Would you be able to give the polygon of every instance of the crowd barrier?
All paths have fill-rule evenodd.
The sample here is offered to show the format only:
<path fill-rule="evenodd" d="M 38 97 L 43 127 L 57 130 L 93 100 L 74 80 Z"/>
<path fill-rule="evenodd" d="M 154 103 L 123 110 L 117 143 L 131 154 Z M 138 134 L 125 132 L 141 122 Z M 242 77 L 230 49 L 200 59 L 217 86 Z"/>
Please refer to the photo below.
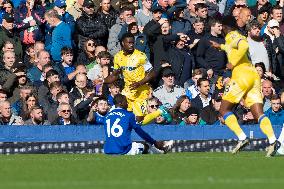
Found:
<path fill-rule="evenodd" d="M 103 153 L 104 130 L 102 126 L 91 126 L 75 125 L 73 126 L 0 126 L 0 153 L 5 154 L 30 153 Z M 211 126 L 207 125 L 197 126 L 187 126 L 167 125 L 163 126 L 159 125 L 147 125 L 142 128 L 157 140 L 175 140 L 173 152 L 177 152 L 212 151 L 230 151 L 236 142 L 236 136 L 225 126 Z M 264 150 L 267 144 L 265 136 L 261 131 L 258 125 L 248 125 L 242 127 L 251 140 L 251 145 L 245 150 Z M 282 129 L 283 125 L 275 125 L 273 126 L 276 136 L 278 137 Z M 141 139 L 134 131 L 132 138 L 135 141 L 141 141 Z"/>

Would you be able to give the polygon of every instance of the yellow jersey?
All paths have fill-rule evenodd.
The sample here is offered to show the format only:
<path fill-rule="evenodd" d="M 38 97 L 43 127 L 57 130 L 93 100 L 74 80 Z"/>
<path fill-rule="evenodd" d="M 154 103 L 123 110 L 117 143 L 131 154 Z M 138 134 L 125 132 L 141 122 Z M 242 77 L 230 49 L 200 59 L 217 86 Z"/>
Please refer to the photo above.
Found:
<path fill-rule="evenodd" d="M 135 49 L 133 53 L 129 55 L 124 55 L 123 51 L 118 52 L 114 57 L 114 69 L 116 70 L 121 69 L 124 78 L 125 84 L 125 88 L 128 88 L 132 83 L 137 82 L 141 80 L 146 76 L 146 72 L 153 68 L 152 67 L 152 66 L 147 59 L 146 54 L 140 51 Z"/>
<path fill-rule="evenodd" d="M 221 45 L 221 49 L 225 51 L 227 55 L 228 59 L 228 62 L 232 64 L 233 68 L 237 67 L 240 65 L 247 65 L 251 66 L 251 62 L 248 57 L 248 43 L 246 37 L 242 35 L 237 31 L 231 31 L 226 35 L 225 39 L 226 43 Z"/>

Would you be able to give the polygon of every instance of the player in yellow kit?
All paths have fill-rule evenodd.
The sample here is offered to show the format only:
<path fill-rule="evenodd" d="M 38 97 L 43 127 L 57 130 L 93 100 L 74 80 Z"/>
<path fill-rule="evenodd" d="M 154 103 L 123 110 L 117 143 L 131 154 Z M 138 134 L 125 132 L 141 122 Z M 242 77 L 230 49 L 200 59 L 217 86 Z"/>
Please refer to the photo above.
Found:
<path fill-rule="evenodd" d="M 227 68 L 232 70 L 232 76 L 230 82 L 225 88 L 220 109 L 220 112 L 224 119 L 225 123 L 239 138 L 239 142 L 233 150 L 232 153 L 237 153 L 244 147 L 249 144 L 249 140 L 239 125 L 236 117 L 231 111 L 235 104 L 239 103 L 242 98 L 244 99 L 246 107 L 250 108 L 254 118 L 258 120 L 261 130 L 268 138 L 270 144 L 267 150 L 266 157 L 274 156 L 279 147 L 279 143 L 276 139 L 270 120 L 263 114 L 263 98 L 261 90 L 261 80 L 255 68 L 252 64 L 248 57 L 248 50 L 249 46 L 246 37 L 242 36 L 235 28 L 236 24 L 234 17 L 229 16 L 223 18 L 223 30 L 226 35 L 225 40 L 225 44 L 219 44 L 210 40 L 213 47 L 223 50 L 227 53 L 228 62 Z"/>
<path fill-rule="evenodd" d="M 112 74 L 106 78 L 105 77 L 104 83 L 111 83 L 118 79 L 120 74 L 122 73 L 125 84 L 122 94 L 127 97 L 128 105 L 128 111 L 133 111 L 137 118 L 137 121 L 142 122 L 143 120 L 143 124 L 146 124 L 155 118 L 161 115 L 169 118 L 169 113 L 162 107 L 154 113 L 146 115 L 141 108 L 145 102 L 146 99 L 148 99 L 150 92 L 150 87 L 148 83 L 155 78 L 155 73 L 150 63 L 147 59 L 146 54 L 134 48 L 134 44 L 135 40 L 133 34 L 127 33 L 123 35 L 121 40 L 122 50 L 117 53 L 114 57 L 114 70 Z"/>

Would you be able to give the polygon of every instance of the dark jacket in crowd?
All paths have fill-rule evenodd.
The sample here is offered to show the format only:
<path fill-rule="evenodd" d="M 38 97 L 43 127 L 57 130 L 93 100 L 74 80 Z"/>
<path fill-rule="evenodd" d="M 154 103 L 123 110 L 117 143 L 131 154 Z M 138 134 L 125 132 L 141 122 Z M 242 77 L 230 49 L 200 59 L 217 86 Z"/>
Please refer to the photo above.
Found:
<path fill-rule="evenodd" d="M 14 14 L 16 28 L 20 31 L 20 35 L 21 41 L 26 44 L 31 44 L 35 42 L 36 41 L 43 41 L 44 39 L 44 24 L 45 22 L 44 17 L 45 9 L 43 6 L 39 5 L 35 5 L 35 6 L 31 11 L 31 15 L 35 21 L 36 21 L 37 25 L 31 28 L 29 22 L 25 22 L 24 20 L 29 17 L 28 15 L 28 11 L 27 7 L 25 3 L 22 3 L 15 11 L 15 16 Z M 24 40 L 26 35 L 31 35 L 31 37 L 33 41 L 26 41 Z"/>
<path fill-rule="evenodd" d="M 174 20 L 173 20 L 171 24 L 171 30 L 172 34 L 182 33 L 187 34 L 189 33 L 191 29 L 191 25 L 190 21 L 187 20 L 183 18 L 179 18 Z"/>
<path fill-rule="evenodd" d="M 143 32 L 146 36 L 148 40 L 149 45 L 151 53 L 151 57 L 153 53 L 153 45 L 157 39 L 157 38 L 161 33 L 161 25 L 157 22 L 154 20 L 152 20 L 148 22 L 144 27 Z"/>
<path fill-rule="evenodd" d="M 98 19 L 102 21 L 106 24 L 107 28 L 110 29 L 116 22 L 117 17 L 119 16 L 119 12 L 116 10 L 111 6 L 110 11 L 109 9 L 109 14 L 104 14 L 101 9 L 101 7 L 98 9 L 97 14 Z"/>
<path fill-rule="evenodd" d="M 107 43 L 108 35 L 108 31 L 107 27 L 104 22 L 97 17 L 96 14 L 90 15 L 89 15 L 84 12 L 83 12 L 81 16 L 81 17 L 76 20 L 76 28 L 78 44 L 79 49 L 83 49 L 84 44 L 87 39 L 90 38 L 95 40 L 97 44 L 104 45 L 104 47 Z"/>
<path fill-rule="evenodd" d="M 284 80 L 284 36 L 282 35 L 280 35 L 280 37 L 274 39 L 273 43 L 273 47 L 275 51 L 277 47 L 278 49 L 278 53 L 276 53 L 277 64 L 275 69 L 274 67 L 273 70 L 277 70 L 276 72 L 276 76 L 280 77 L 280 79 Z"/>
<path fill-rule="evenodd" d="M 184 83 L 192 77 L 192 71 L 194 67 L 193 57 L 189 52 L 187 49 L 179 49 L 173 46 L 174 47 L 169 48 L 168 53 L 168 58 L 167 58 L 171 66 L 173 71 L 175 74 L 175 84 L 180 86 L 184 86 Z"/>
<path fill-rule="evenodd" d="M 9 97 L 13 92 L 13 91 L 16 86 L 17 77 L 16 74 L 15 74 L 10 70 L 9 70 L 6 68 L 1 64 L 0 65 L 0 85 L 1 85 L 3 90 L 5 90 L 8 94 Z"/>
<path fill-rule="evenodd" d="M 204 108 L 206 107 L 203 107 L 203 103 L 201 98 L 200 95 L 201 94 L 198 95 L 194 98 L 192 99 L 191 104 L 192 102 L 192 107 L 194 107 L 198 109 L 199 111 L 199 112 Z M 211 99 L 209 103 L 210 105 L 211 101 Z"/>
<path fill-rule="evenodd" d="M 18 58 L 21 59 L 23 55 L 22 47 L 20 38 L 18 37 L 14 31 L 12 32 L 11 32 L 7 30 L 3 27 L 1 27 L 0 32 L 0 42 L 1 56 L 3 52 L 2 51 L 3 46 L 7 40 L 8 41 L 9 41 L 13 43 L 16 57 L 20 57 Z"/>
<path fill-rule="evenodd" d="M 197 65 L 195 65 L 199 68 L 203 68 L 207 70 L 212 68 L 214 72 L 219 75 L 222 74 L 223 71 L 226 65 L 227 61 L 226 55 L 224 51 L 221 51 L 211 46 L 210 40 L 214 41 L 220 44 L 224 44 L 225 43 L 225 39 L 223 37 L 219 37 L 213 36 L 211 34 L 207 34 L 198 42 L 197 55 L 196 59 L 197 61 Z"/>
<path fill-rule="evenodd" d="M 200 113 L 200 118 L 209 125 L 213 125 L 217 123 L 219 123 L 219 118 L 218 118 L 220 114 L 219 111 L 216 110 L 213 106 L 213 105 L 211 101 L 210 105 L 203 108 Z"/>
<path fill-rule="evenodd" d="M 64 123 L 63 119 L 64 118 L 58 117 L 50 124 L 53 125 L 64 125 Z M 70 124 L 68 125 L 74 125 L 78 124 L 78 120 L 76 120 L 72 115 L 70 118 Z"/>

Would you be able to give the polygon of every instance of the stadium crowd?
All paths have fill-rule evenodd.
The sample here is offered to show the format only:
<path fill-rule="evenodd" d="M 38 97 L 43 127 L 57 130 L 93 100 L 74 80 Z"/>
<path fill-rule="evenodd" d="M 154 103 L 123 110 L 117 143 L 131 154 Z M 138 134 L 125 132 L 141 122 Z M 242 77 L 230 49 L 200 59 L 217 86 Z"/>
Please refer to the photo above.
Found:
<path fill-rule="evenodd" d="M 262 89 L 265 114 L 270 118 L 272 124 L 282 124 L 284 120 L 284 54 L 284 21 L 283 16 L 284 0 L 219 0 L 114 0 L 45 0 L 0 0 L 0 62 L 0 125 L 79 125 L 103 125 L 104 117 L 114 104 L 113 100 L 115 95 L 121 93 L 126 96 L 129 104 L 129 110 L 134 112 L 136 119 L 144 125 L 151 123 L 162 124 L 197 125 L 223 125 L 223 119 L 219 112 L 222 96 L 231 77 L 231 71 L 225 67 L 228 62 L 226 53 L 212 47 L 210 41 L 226 43 L 222 30 L 222 19 L 236 19 L 237 31 L 246 36 L 249 43 L 249 57 L 256 68 L 262 80 Z M 250 111 L 242 102 L 233 109 L 240 124 L 258 124 Z"/>

